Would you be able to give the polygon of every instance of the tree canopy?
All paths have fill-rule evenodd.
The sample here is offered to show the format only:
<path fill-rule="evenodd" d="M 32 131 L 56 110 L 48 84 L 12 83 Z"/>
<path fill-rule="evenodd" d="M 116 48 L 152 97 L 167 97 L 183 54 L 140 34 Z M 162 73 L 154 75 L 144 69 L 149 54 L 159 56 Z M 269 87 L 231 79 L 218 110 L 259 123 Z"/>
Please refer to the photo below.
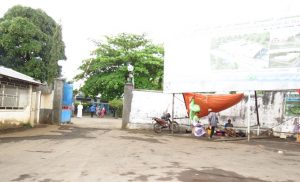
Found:
<path fill-rule="evenodd" d="M 88 96 L 94 97 L 100 93 L 102 98 L 110 100 L 115 98 L 119 98 L 123 95 L 124 87 L 128 74 L 127 66 L 130 64 L 134 66 L 134 82 L 135 88 L 142 89 L 158 90 L 162 89 L 163 65 L 164 48 L 160 45 L 156 45 L 149 40 L 143 35 L 127 34 L 123 33 L 116 36 L 106 36 L 105 40 L 97 43 L 98 48 L 92 53 L 93 58 L 85 60 L 80 67 L 82 73 L 76 76 L 75 79 L 84 79 L 85 83 L 81 90 Z"/>
<path fill-rule="evenodd" d="M 60 25 L 58 24 L 50 17 L 46 13 L 39 9 L 33 9 L 29 7 L 18 6 L 13 7 L 6 12 L 3 18 L 0 19 L 0 64 L 30 76 L 43 82 L 46 81 L 51 83 L 55 77 L 59 76 L 59 67 L 57 63 L 58 60 L 66 59 L 64 50 L 65 46 L 62 37 L 62 30 Z"/>

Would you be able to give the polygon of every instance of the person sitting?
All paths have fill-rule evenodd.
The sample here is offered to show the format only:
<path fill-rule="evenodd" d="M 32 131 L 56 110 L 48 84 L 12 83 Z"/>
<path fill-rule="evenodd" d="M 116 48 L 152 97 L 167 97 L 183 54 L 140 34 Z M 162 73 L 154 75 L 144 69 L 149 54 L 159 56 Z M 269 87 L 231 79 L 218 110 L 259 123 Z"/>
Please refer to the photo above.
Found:
<path fill-rule="evenodd" d="M 163 113 L 163 116 L 162 114 L 161 119 L 166 120 L 166 121 L 170 119 L 171 117 L 170 113 L 165 113 L 167 112 Z"/>
<path fill-rule="evenodd" d="M 233 128 L 233 124 L 231 123 L 231 119 L 228 119 L 227 123 L 225 125 L 225 136 L 231 137 L 235 137 L 236 135 L 235 130 Z"/>
<path fill-rule="evenodd" d="M 231 119 L 228 119 L 227 123 L 225 125 L 225 129 L 229 127 L 231 127 L 232 129 L 233 125 L 231 122 Z"/>
<path fill-rule="evenodd" d="M 195 136 L 197 137 L 204 136 L 206 133 L 204 126 L 200 123 L 202 122 L 196 121 L 195 121 L 191 124 L 193 125 L 192 132 L 194 135 Z"/>
<path fill-rule="evenodd" d="M 201 110 L 200 106 L 196 104 L 195 103 L 194 97 L 190 99 L 189 110 L 190 108 L 189 115 L 189 121 L 188 128 L 186 128 L 186 133 L 190 133 L 191 131 L 193 134 L 193 131 L 192 131 L 194 127 L 195 127 L 193 123 L 195 122 L 198 123 L 199 119 L 198 115 L 197 115 Z"/>

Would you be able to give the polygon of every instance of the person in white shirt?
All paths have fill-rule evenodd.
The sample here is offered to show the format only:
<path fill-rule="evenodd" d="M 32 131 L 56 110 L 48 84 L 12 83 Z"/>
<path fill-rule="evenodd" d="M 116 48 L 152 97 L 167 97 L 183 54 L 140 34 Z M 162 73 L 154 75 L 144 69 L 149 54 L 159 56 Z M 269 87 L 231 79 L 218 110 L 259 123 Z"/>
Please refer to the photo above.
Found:
<path fill-rule="evenodd" d="M 82 106 L 81 102 L 77 107 L 77 117 L 80 118 L 82 117 L 83 104 Z"/>

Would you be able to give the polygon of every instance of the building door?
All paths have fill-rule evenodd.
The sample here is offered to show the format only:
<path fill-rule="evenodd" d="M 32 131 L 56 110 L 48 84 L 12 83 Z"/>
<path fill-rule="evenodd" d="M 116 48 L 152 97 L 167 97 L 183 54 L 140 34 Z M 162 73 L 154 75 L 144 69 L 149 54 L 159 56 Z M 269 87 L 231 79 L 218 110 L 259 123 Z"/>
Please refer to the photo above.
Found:
<path fill-rule="evenodd" d="M 73 85 L 71 84 L 64 83 L 63 90 L 63 96 L 61 116 L 61 123 L 67 123 L 71 121 L 72 112 L 72 108 L 73 90 Z"/>

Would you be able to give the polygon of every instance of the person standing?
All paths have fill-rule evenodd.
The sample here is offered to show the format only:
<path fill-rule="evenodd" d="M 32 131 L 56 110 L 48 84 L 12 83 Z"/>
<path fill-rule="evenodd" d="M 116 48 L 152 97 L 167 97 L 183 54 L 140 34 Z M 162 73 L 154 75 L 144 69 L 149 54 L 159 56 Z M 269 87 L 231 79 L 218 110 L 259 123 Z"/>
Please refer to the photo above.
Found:
<path fill-rule="evenodd" d="M 209 123 L 211 130 L 211 132 L 209 138 L 213 138 L 211 137 L 213 136 L 216 126 L 217 128 L 218 118 L 217 114 L 210 109 L 207 111 L 209 111 L 208 120 L 209 118 Z"/>
<path fill-rule="evenodd" d="M 77 117 L 81 118 L 82 117 L 82 113 L 83 105 L 80 103 L 77 107 Z"/>
<path fill-rule="evenodd" d="M 96 117 L 100 117 L 100 108 L 99 107 L 101 106 L 97 105 L 96 108 L 96 114 L 95 112 L 96 116 Z"/>
<path fill-rule="evenodd" d="M 71 117 L 74 117 L 75 107 L 74 103 L 73 102 L 71 108 L 72 114 L 71 112 Z"/>
<path fill-rule="evenodd" d="M 103 118 L 105 116 L 106 110 L 104 106 L 101 110 L 100 117 Z"/>
<path fill-rule="evenodd" d="M 96 110 L 96 106 L 94 105 L 93 104 L 90 108 L 90 112 L 92 119 L 93 117 L 94 113 L 95 115 Z"/>

